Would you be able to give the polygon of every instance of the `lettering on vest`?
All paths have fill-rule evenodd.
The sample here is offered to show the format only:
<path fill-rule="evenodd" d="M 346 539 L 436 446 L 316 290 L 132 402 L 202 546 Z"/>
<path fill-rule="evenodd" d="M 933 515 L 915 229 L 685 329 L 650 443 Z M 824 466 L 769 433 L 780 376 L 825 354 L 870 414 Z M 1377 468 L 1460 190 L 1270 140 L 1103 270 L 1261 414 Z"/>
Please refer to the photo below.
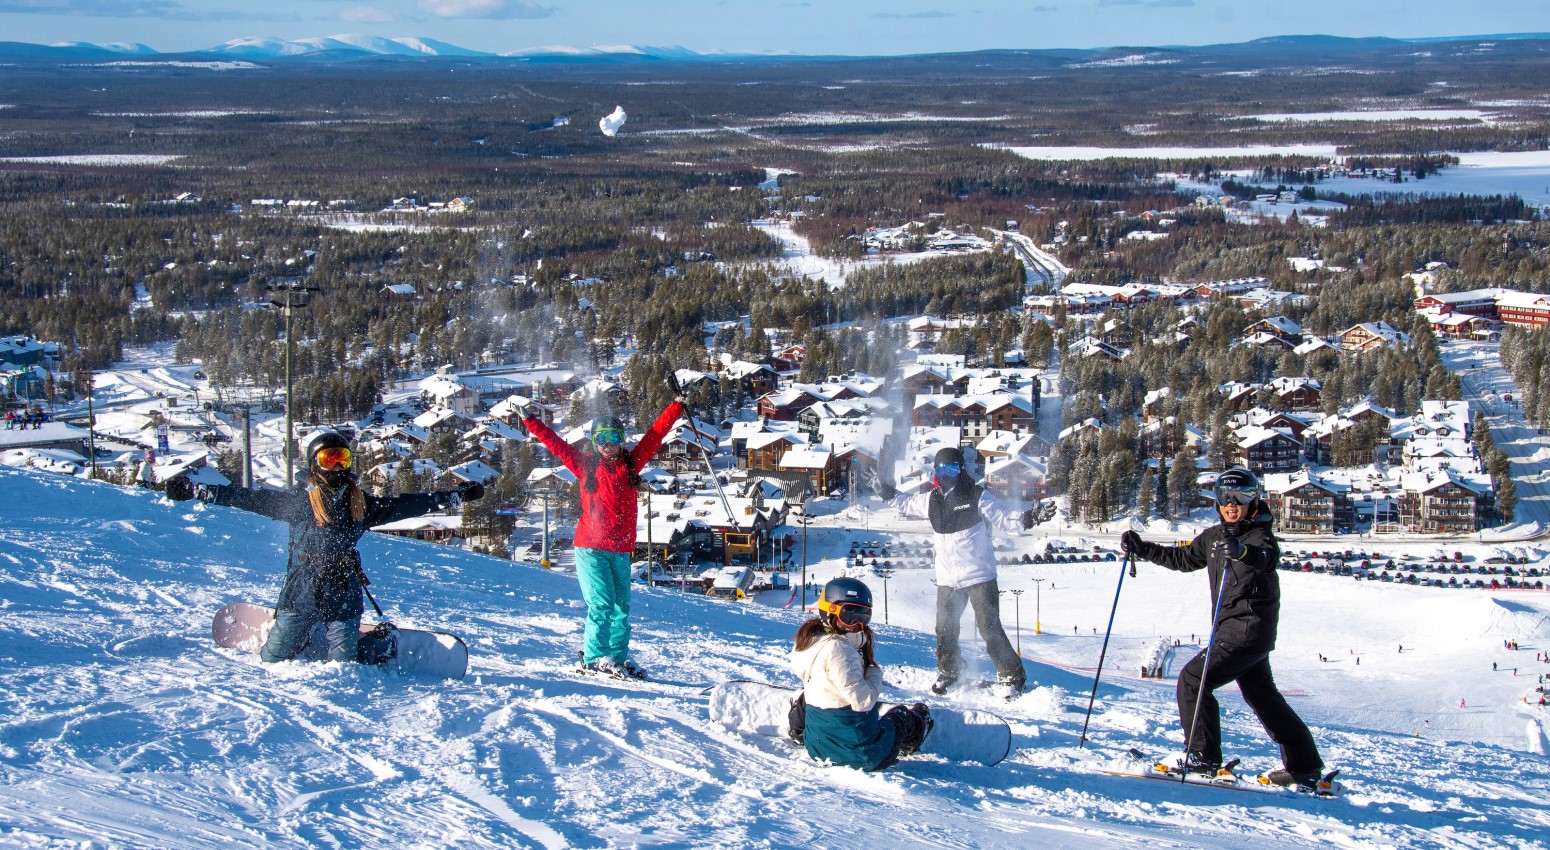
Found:
<path fill-rule="evenodd" d="M 963 488 L 955 488 L 951 491 L 935 490 L 931 493 L 929 501 L 929 519 L 934 532 L 938 534 L 951 534 L 967 530 L 983 522 L 983 518 L 979 511 L 979 503 L 983 489 L 978 484 Z"/>

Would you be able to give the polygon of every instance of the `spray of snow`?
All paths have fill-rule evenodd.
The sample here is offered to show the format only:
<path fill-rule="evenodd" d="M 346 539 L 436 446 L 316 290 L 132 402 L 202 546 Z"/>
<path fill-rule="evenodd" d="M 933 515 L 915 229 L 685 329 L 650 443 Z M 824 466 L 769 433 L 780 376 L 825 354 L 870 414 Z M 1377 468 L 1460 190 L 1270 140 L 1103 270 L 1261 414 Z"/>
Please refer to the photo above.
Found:
<path fill-rule="evenodd" d="M 617 105 L 612 113 L 599 120 L 599 127 L 604 136 L 615 137 L 625 123 L 628 117 L 622 106 Z"/>

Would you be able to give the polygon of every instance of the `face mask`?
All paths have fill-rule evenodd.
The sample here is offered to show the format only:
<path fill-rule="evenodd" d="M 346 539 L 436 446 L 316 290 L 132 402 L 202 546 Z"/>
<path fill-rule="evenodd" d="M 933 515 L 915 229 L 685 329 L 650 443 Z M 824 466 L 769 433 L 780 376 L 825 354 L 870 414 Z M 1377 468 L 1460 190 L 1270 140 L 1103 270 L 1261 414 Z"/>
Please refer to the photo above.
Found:
<path fill-rule="evenodd" d="M 866 639 L 866 631 L 862 631 L 843 633 L 841 635 L 848 644 L 859 651 L 865 645 Z"/>

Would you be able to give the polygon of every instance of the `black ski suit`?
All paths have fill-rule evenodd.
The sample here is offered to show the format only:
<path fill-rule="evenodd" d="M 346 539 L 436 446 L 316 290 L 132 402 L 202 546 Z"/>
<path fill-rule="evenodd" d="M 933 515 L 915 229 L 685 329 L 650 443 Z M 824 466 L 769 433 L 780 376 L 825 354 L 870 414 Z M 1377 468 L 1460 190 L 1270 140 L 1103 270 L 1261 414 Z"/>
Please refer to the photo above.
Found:
<path fill-rule="evenodd" d="M 1294 773 L 1318 773 L 1323 764 L 1310 731 L 1276 688 L 1268 656 L 1275 646 L 1280 606 L 1279 569 L 1280 548 L 1271 528 L 1271 515 L 1263 506 L 1253 518 L 1230 525 L 1224 521 L 1207 529 L 1184 547 L 1143 542 L 1134 555 L 1174 571 L 1189 572 L 1207 569 L 1213 606 L 1221 594 L 1211 644 L 1180 669 L 1176 692 L 1178 713 L 1192 749 L 1204 763 L 1222 763 L 1219 705 L 1213 691 L 1236 680 L 1245 703 L 1252 709 L 1273 741 L 1279 745 L 1284 766 Z M 1217 545 L 1232 536 L 1247 546 L 1242 559 L 1229 560 Z M 1209 665 L 1202 690 L 1202 672 L 1209 652 Z M 1194 714 L 1198 698 L 1200 707 L 1199 717 Z"/>

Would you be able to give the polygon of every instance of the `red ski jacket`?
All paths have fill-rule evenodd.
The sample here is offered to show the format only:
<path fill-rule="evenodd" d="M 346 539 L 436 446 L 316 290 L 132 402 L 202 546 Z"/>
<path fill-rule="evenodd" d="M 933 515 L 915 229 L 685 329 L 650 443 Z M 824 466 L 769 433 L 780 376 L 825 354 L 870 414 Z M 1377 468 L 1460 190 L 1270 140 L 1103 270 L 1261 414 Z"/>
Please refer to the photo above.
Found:
<path fill-rule="evenodd" d="M 683 405 L 675 400 L 666 407 L 636 445 L 622 454 L 617 461 L 607 461 L 590 446 L 579 450 L 568 443 L 538 418 L 524 419 L 523 426 L 577 477 L 581 490 L 579 519 L 574 540 L 574 546 L 613 552 L 633 553 L 636 542 L 636 486 L 632 481 L 657 452 L 667 433 L 684 412 Z"/>

